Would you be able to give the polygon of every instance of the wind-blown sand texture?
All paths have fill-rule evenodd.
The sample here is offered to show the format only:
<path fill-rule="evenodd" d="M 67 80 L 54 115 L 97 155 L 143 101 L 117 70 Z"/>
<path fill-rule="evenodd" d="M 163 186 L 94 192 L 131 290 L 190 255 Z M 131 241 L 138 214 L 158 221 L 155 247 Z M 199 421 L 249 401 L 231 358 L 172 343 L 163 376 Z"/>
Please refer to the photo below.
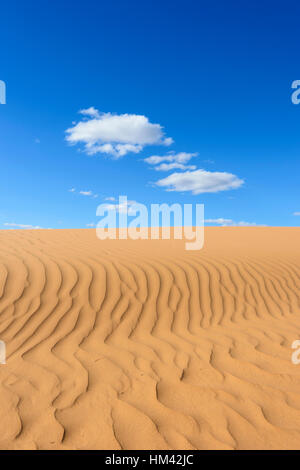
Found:
<path fill-rule="evenodd" d="M 291 343 L 300 337 L 300 228 L 205 228 L 205 248 L 200 251 L 184 251 L 184 241 L 99 241 L 94 230 L 9 230 L 0 232 L 0 338 L 7 344 L 7 365 L 0 365 L 0 449 L 300 449 L 300 367 L 291 362 Z"/>

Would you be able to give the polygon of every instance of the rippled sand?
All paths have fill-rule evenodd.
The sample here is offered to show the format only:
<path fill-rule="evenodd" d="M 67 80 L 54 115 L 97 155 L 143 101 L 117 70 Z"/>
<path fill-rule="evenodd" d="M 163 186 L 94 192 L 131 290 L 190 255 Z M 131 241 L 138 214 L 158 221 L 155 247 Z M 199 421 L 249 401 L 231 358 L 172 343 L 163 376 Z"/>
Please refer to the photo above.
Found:
<path fill-rule="evenodd" d="M 291 362 L 291 343 L 300 337 L 300 228 L 206 228 L 205 249 L 198 251 L 185 251 L 183 241 L 98 241 L 94 230 L 0 230 L 0 339 L 7 345 L 7 365 L 0 365 L 0 449 L 300 449 L 300 367 Z"/>

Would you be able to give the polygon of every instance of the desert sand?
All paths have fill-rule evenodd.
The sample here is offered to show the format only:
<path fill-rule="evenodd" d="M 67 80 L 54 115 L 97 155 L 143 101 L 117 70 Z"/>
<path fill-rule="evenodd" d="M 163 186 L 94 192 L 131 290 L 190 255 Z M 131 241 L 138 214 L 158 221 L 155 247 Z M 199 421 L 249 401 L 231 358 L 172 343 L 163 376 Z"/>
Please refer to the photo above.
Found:
<path fill-rule="evenodd" d="M 186 251 L 182 240 L 115 240 L 99 241 L 94 230 L 0 230 L 0 339 L 7 345 L 7 363 L 0 365 L 0 449 L 300 449 L 300 366 L 292 363 L 292 342 L 300 338 L 300 228 L 226 227 L 205 229 L 205 247 L 199 251 Z"/>

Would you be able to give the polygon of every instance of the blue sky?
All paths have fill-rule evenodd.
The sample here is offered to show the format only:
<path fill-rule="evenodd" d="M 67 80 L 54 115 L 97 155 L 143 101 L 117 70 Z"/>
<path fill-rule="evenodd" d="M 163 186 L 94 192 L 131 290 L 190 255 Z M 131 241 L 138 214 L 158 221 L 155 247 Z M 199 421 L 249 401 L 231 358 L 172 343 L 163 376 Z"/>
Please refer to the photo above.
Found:
<path fill-rule="evenodd" d="M 97 222 L 96 207 L 106 199 L 125 194 L 129 199 L 144 203 L 205 203 L 205 219 L 283 226 L 299 226 L 300 200 L 299 195 L 300 107 L 291 102 L 292 82 L 300 78 L 299 41 L 299 3 L 268 1 L 145 1 L 12 1 L 1 5 L 0 54 L 0 77 L 7 85 L 7 105 L 0 105 L 1 154 L 0 193 L 0 228 L 13 228 L 10 224 L 58 228 L 79 228 Z M 152 156 L 167 157 L 161 162 L 167 165 L 164 171 L 144 160 Z M 69 134 L 73 140 L 73 146 L 65 139 Z M 79 110 L 91 110 L 81 115 Z M 186 154 L 198 154 L 189 159 Z"/>

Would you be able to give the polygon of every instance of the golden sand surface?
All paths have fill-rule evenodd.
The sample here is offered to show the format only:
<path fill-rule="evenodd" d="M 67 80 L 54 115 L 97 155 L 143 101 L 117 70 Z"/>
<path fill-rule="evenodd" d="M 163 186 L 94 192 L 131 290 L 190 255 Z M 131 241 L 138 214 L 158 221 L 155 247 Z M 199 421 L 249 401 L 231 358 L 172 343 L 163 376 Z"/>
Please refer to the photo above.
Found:
<path fill-rule="evenodd" d="M 241 227 L 205 228 L 205 247 L 199 251 L 186 251 L 182 240 L 98 240 L 95 230 L 0 230 L 0 339 L 7 344 L 7 364 L 0 364 L 0 449 L 300 449 L 300 366 L 292 363 L 292 342 L 300 338 L 300 228 Z"/>

